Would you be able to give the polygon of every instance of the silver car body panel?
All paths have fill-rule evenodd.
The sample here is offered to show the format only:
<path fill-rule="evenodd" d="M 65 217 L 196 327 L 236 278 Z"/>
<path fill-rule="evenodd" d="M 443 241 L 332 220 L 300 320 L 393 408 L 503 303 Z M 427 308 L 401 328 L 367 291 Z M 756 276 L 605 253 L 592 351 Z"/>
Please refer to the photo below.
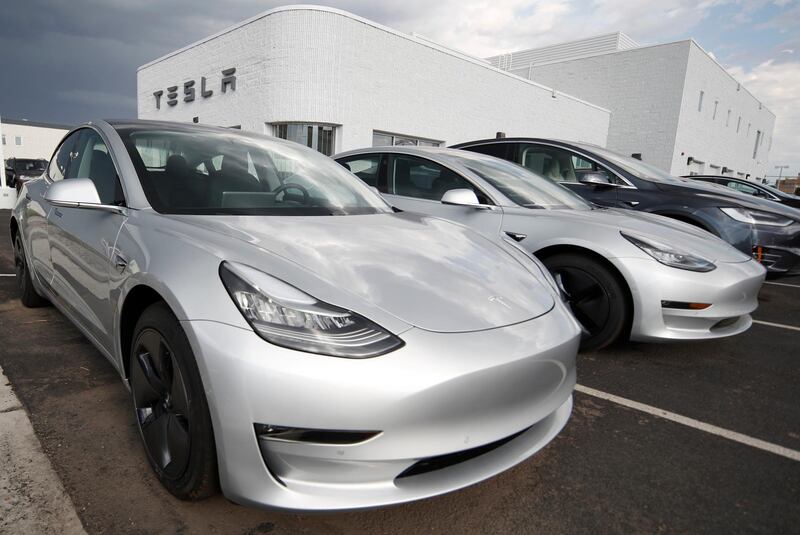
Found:
<path fill-rule="evenodd" d="M 388 202 L 398 208 L 446 218 L 468 226 L 490 238 L 501 241 L 505 232 L 526 236 L 519 244 L 529 253 L 536 254 L 552 247 L 572 247 L 596 254 L 610 261 L 624 279 L 630 291 L 634 309 L 630 338 L 635 341 L 656 341 L 710 339 L 740 334 L 752 325 L 750 315 L 758 306 L 758 293 L 766 273 L 762 266 L 724 241 L 697 227 L 655 214 L 619 209 L 574 210 L 570 209 L 534 209 L 521 207 L 464 165 L 460 157 L 463 152 L 455 149 L 404 147 L 375 147 L 350 151 L 333 156 L 338 159 L 360 154 L 388 153 L 407 154 L 427 159 L 453 170 L 486 194 L 496 205 L 487 207 L 445 205 L 437 201 L 384 194 Z M 715 262 L 717 269 L 706 273 L 683 270 L 663 265 L 621 236 L 621 231 L 667 243 Z M 662 300 L 713 304 L 704 310 L 686 310 L 662 308 Z"/>
<path fill-rule="evenodd" d="M 118 213 L 80 208 L 52 207 L 44 198 L 51 179 L 44 177 L 26 184 L 12 215 L 22 234 L 36 290 L 51 300 L 125 376 L 125 350 L 121 346 L 120 319 L 127 296 L 142 286 L 157 292 L 181 321 L 197 361 L 209 405 L 217 449 L 222 489 L 228 498 L 251 505 L 310 510 L 363 508 L 427 497 L 470 485 L 519 463 L 551 441 L 569 418 L 580 329 L 544 272 L 512 246 L 487 239 L 465 227 L 438 218 L 410 213 L 317 217 L 163 215 L 149 207 L 130 159 L 113 127 L 101 122 L 82 126 L 99 131 L 110 150 L 125 193 L 127 206 Z M 348 359 L 309 354 L 272 345 L 259 337 L 245 320 L 220 281 L 219 268 L 224 260 L 256 267 L 325 302 L 359 313 L 403 339 L 404 347 L 371 359 Z M 253 425 L 266 424 L 339 430 L 374 429 L 381 433 L 365 443 L 343 446 L 273 442 L 259 444 Z M 401 472 L 418 461 L 499 442 L 506 441 L 480 457 L 422 475 L 396 479 Z"/>

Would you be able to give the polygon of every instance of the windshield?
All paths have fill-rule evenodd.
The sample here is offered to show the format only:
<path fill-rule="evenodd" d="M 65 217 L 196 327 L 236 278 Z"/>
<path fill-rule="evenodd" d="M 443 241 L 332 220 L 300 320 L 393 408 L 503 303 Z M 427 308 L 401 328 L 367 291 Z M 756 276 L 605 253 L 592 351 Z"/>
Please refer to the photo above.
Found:
<path fill-rule="evenodd" d="M 619 154 L 610 150 L 594 146 L 577 145 L 585 149 L 594 153 L 617 165 L 629 173 L 636 177 L 647 180 L 669 183 L 683 183 L 690 182 L 690 180 L 677 177 L 670 174 L 654 166 L 639 160 Z"/>
<path fill-rule="evenodd" d="M 342 215 L 388 213 L 392 209 L 367 186 L 332 160 L 317 152 L 292 142 L 235 132 L 220 131 L 176 125 L 174 129 L 167 127 L 134 127 L 117 129 L 137 170 L 145 195 L 155 210 L 162 213 L 191 214 L 263 215 Z"/>
<path fill-rule="evenodd" d="M 459 163 L 477 175 L 498 190 L 515 203 L 521 206 L 533 208 L 591 210 L 591 205 L 565 187 L 536 174 L 521 166 L 507 161 L 474 153 L 464 152 L 458 155 Z"/>
<path fill-rule="evenodd" d="M 44 172 L 47 162 L 42 159 L 16 159 L 14 166 L 15 170 L 19 172 Z"/>

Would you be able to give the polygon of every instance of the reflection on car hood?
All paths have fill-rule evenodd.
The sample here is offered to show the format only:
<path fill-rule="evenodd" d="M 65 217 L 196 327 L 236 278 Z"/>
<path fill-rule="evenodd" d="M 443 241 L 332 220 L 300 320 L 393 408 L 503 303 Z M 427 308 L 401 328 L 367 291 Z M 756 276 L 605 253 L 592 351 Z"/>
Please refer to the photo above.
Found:
<path fill-rule="evenodd" d="M 800 210 L 783 204 L 745 194 L 716 184 L 710 184 L 688 179 L 684 179 L 687 183 L 677 184 L 657 184 L 663 189 L 675 188 L 692 190 L 691 194 L 702 195 L 707 198 L 716 199 L 721 207 L 728 206 L 741 206 L 750 209 L 780 214 L 800 222 Z"/>
<path fill-rule="evenodd" d="M 639 211 L 613 208 L 585 211 L 565 210 L 558 212 L 563 216 L 580 220 L 582 224 L 608 228 L 615 232 L 623 232 L 651 239 L 716 262 L 727 262 L 731 263 L 747 261 L 751 258 L 712 234 L 695 226 L 662 216 Z M 628 241 L 621 242 L 628 250 Z"/>
<path fill-rule="evenodd" d="M 483 330 L 525 321 L 548 312 L 554 305 L 551 291 L 524 266 L 496 244 L 465 227 L 439 219 L 408 213 L 354 216 L 282 217 L 274 216 L 170 216 L 214 233 L 223 239 L 210 238 L 220 245 L 233 238 L 250 243 L 257 253 L 252 266 L 268 272 L 272 255 L 276 255 L 312 273 L 326 284 L 350 293 L 411 325 L 430 331 L 453 332 Z"/>

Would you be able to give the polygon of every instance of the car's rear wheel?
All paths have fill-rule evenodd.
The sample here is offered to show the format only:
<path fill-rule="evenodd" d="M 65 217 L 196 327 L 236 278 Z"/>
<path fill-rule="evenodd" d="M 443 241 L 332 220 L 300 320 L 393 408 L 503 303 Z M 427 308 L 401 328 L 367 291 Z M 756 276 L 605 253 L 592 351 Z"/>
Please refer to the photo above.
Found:
<path fill-rule="evenodd" d="M 216 491 L 218 478 L 213 431 L 202 382 L 192 350 L 180 323 L 164 303 L 156 303 L 147 308 L 140 317 L 135 328 L 130 357 L 130 380 L 136 420 L 149 462 L 161 482 L 172 494 L 181 499 L 194 500 L 210 496 Z"/>
<path fill-rule="evenodd" d="M 23 305 L 27 307 L 34 308 L 47 305 L 48 301 L 39 295 L 35 290 L 28 265 L 26 260 L 21 233 L 17 232 L 14 242 L 14 251 L 15 273 L 17 283 L 20 294 L 20 299 Z"/>
<path fill-rule="evenodd" d="M 543 262 L 553 275 L 566 297 L 571 310 L 585 330 L 581 342 L 581 350 L 587 351 L 600 349 L 609 345 L 618 340 L 626 331 L 631 313 L 624 288 L 613 272 L 601 263 L 587 256 L 573 253 L 562 253 L 545 258 Z"/>

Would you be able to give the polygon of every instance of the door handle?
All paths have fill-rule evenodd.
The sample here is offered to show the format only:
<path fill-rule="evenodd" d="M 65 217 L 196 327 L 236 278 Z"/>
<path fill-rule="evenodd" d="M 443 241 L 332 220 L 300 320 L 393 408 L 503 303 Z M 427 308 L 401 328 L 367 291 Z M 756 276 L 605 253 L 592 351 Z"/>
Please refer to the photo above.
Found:
<path fill-rule="evenodd" d="M 61 217 L 63 216 L 63 213 L 59 210 L 56 208 L 53 213 L 54 213 L 55 216 L 60 218 Z"/>

